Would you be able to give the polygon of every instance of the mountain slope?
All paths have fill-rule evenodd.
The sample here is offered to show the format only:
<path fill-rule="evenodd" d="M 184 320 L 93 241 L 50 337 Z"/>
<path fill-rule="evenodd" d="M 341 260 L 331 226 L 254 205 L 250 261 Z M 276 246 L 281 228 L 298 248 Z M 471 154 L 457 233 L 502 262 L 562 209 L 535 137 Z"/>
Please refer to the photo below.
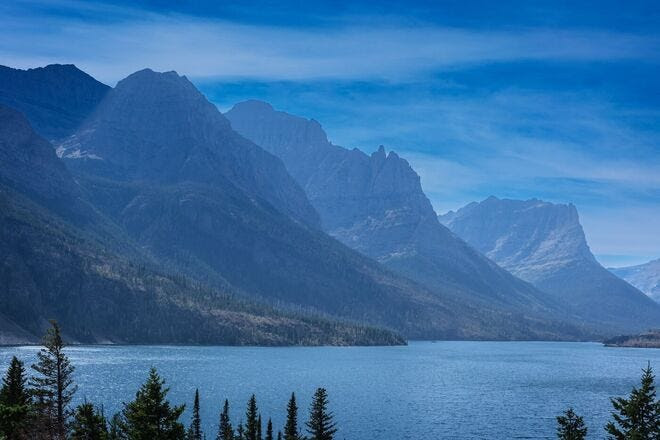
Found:
<path fill-rule="evenodd" d="M 634 266 L 615 268 L 608 268 L 612 273 L 626 281 L 644 293 L 655 301 L 660 303 L 660 258 L 644 264 Z"/>
<path fill-rule="evenodd" d="M 658 326 L 660 322 L 660 307 L 632 286 L 616 277 L 599 265 L 589 250 L 579 219 L 577 211 L 573 205 L 557 205 L 534 199 L 525 201 L 501 199 L 491 197 L 479 203 L 472 203 L 458 210 L 440 217 L 442 222 L 473 246 L 514 274 L 532 283 L 540 289 L 572 307 L 573 312 L 592 322 L 599 322 L 616 326 L 622 330 L 638 330 Z"/>
<path fill-rule="evenodd" d="M 60 322 L 71 340 L 79 342 L 164 343 L 261 344 L 273 345 L 294 344 L 384 344 L 401 343 L 401 339 L 387 331 L 280 312 L 203 287 L 180 276 L 168 276 L 116 255 L 76 226 L 76 220 L 96 215 L 85 211 L 89 207 L 79 201 L 82 192 L 56 155 L 51 145 L 33 132 L 24 117 L 14 110 L 0 106 L 0 286 L 0 343 L 37 343 L 49 319 L 54 318 Z M 77 209 L 83 213 L 79 216 L 72 215 Z"/>
<path fill-rule="evenodd" d="M 227 121 L 187 80 L 173 72 L 159 74 L 145 69 L 130 76 L 118 84 L 77 132 L 58 145 L 57 151 L 85 189 L 94 204 L 119 225 L 151 256 L 171 269 L 181 271 L 215 285 L 230 286 L 240 292 L 288 307 L 308 309 L 355 320 L 393 327 L 411 337 L 444 338 L 554 338 L 583 336 L 582 330 L 557 322 L 542 322 L 522 314 L 511 315 L 456 299 L 448 292 L 440 295 L 388 271 L 370 259 L 351 250 L 304 221 L 306 198 L 279 160 L 233 131 Z"/>
<path fill-rule="evenodd" d="M 269 104 L 257 101 L 248 101 L 235 105 L 226 115 L 237 131 L 282 159 L 290 172 L 304 189 L 309 199 L 321 216 L 323 227 L 331 235 L 350 247 L 381 262 L 392 269 L 437 291 L 476 301 L 489 306 L 529 312 L 552 313 L 556 306 L 530 285 L 514 277 L 477 252 L 439 223 L 433 208 L 422 190 L 419 177 L 406 161 L 393 152 L 386 154 L 383 147 L 369 157 L 358 149 L 348 150 L 330 143 L 319 123 L 274 110 Z"/>
<path fill-rule="evenodd" d="M 40 68 L 23 70 L 0 66 L 0 103 L 20 111 L 25 114 L 31 124 L 38 133 L 48 139 L 60 139 L 73 133 L 83 121 L 94 109 L 111 88 L 101 83 L 72 65 L 61 65 L 55 64 Z"/>

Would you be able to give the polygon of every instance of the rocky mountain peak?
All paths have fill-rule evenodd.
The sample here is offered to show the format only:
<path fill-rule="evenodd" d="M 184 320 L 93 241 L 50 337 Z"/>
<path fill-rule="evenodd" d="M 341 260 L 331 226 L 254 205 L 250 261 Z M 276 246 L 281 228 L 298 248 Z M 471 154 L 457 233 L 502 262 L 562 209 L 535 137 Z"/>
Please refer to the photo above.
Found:
<path fill-rule="evenodd" d="M 555 267 L 568 265 L 576 261 L 586 260 L 596 262 L 589 249 L 575 206 L 571 204 L 555 204 L 536 199 L 522 200 L 501 199 L 492 196 L 479 203 L 472 203 L 451 214 L 440 216 L 440 221 L 473 246 L 506 268 L 523 277 L 540 276 L 539 271 L 552 271 Z"/>
<path fill-rule="evenodd" d="M 555 204 L 536 199 L 524 200 L 501 199 L 490 197 L 479 203 L 472 203 L 455 212 L 440 216 L 440 220 L 461 238 L 511 272 L 572 307 L 574 312 L 591 320 L 599 321 L 609 325 L 620 323 L 628 328 L 642 328 L 660 323 L 660 308 L 631 285 L 615 277 L 598 263 L 589 249 L 576 207 L 572 204 Z"/>
<path fill-rule="evenodd" d="M 275 208 L 308 225 L 319 225 L 318 216 L 300 188 L 286 170 L 280 159 L 269 153 L 232 130 L 230 123 L 196 88 L 186 77 L 173 72 L 160 73 L 145 69 L 134 73 L 119 82 L 76 133 L 58 145 L 58 153 L 72 169 L 120 180 L 143 180 L 169 184 L 188 181 L 221 186 L 235 185 L 252 197 L 259 197 L 271 203 Z"/>
<path fill-rule="evenodd" d="M 613 268 L 608 269 L 614 274 L 628 282 L 643 292 L 655 301 L 660 303 L 660 259 L 656 259 L 639 265 L 625 267 Z"/>
<path fill-rule="evenodd" d="M 101 83 L 73 65 L 52 64 L 45 67 L 23 70 L 0 66 L 0 103 L 23 112 L 36 132 L 47 139 L 61 139 L 73 133 L 104 97 L 110 89 L 107 85 Z"/>

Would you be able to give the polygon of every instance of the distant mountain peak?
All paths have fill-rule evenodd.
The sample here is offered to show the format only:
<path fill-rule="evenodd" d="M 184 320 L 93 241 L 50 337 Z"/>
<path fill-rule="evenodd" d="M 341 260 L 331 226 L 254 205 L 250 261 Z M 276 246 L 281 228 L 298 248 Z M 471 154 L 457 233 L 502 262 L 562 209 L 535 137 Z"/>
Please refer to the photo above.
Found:
<path fill-rule="evenodd" d="M 262 106 L 258 112 L 250 112 L 250 104 L 240 103 L 226 114 L 235 129 L 282 159 L 291 173 L 298 181 L 321 216 L 324 229 L 338 240 L 410 278 L 443 292 L 462 292 L 466 298 L 484 300 L 491 308 L 494 304 L 533 309 L 545 302 L 543 294 L 526 283 L 517 279 L 474 250 L 439 223 L 432 206 L 422 189 L 419 176 L 406 160 L 393 151 L 387 152 L 384 144 L 369 155 L 356 148 L 349 150 L 331 143 L 320 126 L 306 119 Z M 314 137 L 308 135 L 313 130 L 319 134 Z"/>
<path fill-rule="evenodd" d="M 23 70 L 0 66 L 0 102 L 22 112 L 28 119 L 32 127 L 42 136 L 50 140 L 64 138 L 75 131 L 96 107 L 110 89 L 107 85 L 101 83 L 72 64 L 52 64 L 47 66 Z"/>
<path fill-rule="evenodd" d="M 660 258 L 642 264 L 628 267 L 608 268 L 612 273 L 625 280 L 643 292 L 651 298 L 660 303 Z"/>
<path fill-rule="evenodd" d="M 660 324 L 660 310 L 632 286 L 615 278 L 597 262 L 590 250 L 580 222 L 577 208 L 571 203 L 557 204 L 537 199 L 522 200 L 500 199 L 492 196 L 479 203 L 471 203 L 455 212 L 450 212 L 439 217 L 442 222 L 460 237 L 514 274 L 576 307 L 576 313 L 581 313 L 586 317 L 610 323 L 619 322 L 630 327 Z"/>
<path fill-rule="evenodd" d="M 307 225 L 318 227 L 318 216 L 300 188 L 279 159 L 235 132 L 226 117 L 185 77 L 173 72 L 156 72 L 150 69 L 143 69 L 119 81 L 75 134 L 66 139 L 57 146 L 60 157 L 67 159 L 70 168 L 122 181 L 140 180 L 167 184 L 189 182 L 226 186 L 229 182 L 252 197 L 259 197 L 269 202 L 275 208 Z"/>
<path fill-rule="evenodd" d="M 448 213 L 439 217 L 441 222 L 478 249 L 507 269 L 531 282 L 545 271 L 553 271 L 558 267 L 569 265 L 581 260 L 596 261 L 589 249 L 575 206 L 571 204 L 555 204 L 534 198 L 526 200 L 502 199 L 492 196 L 479 203 L 471 203 L 453 213 Z"/>

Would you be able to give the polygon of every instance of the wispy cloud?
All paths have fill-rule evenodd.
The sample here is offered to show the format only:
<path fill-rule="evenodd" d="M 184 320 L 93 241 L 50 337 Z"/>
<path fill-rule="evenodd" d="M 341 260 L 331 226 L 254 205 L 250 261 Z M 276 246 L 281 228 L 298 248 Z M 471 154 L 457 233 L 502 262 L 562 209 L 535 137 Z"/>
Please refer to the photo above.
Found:
<path fill-rule="evenodd" d="M 100 78 L 111 83 L 147 65 L 160 71 L 173 69 L 194 77 L 251 78 L 257 79 L 384 78 L 391 80 L 406 80 L 416 75 L 468 64 L 526 59 L 581 60 L 643 59 L 658 58 L 658 40 L 652 36 L 595 31 L 552 29 L 517 29 L 513 31 L 486 31 L 422 25 L 409 26 L 380 21 L 375 17 L 362 17 L 340 22 L 320 32 L 316 29 L 239 24 L 231 22 L 105 6 L 96 6 L 103 19 L 90 19 L 95 7 L 81 2 L 50 2 L 59 7 L 57 15 L 47 8 L 35 9 L 32 3 L 21 3 L 25 9 L 14 7 L 0 18 L 1 31 L 0 52 L 3 62 L 16 66 L 27 67 L 52 62 L 72 62 Z"/>

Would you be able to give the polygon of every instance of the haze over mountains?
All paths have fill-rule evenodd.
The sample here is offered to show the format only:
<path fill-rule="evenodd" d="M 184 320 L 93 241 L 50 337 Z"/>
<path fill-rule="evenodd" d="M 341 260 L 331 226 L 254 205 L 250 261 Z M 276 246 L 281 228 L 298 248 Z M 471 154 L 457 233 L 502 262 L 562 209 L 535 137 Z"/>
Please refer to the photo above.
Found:
<path fill-rule="evenodd" d="M 385 326 L 412 338 L 475 339 L 576 339 L 608 334 L 623 327 L 638 330 L 660 317 L 652 307 L 640 321 L 620 317 L 615 327 L 599 318 L 588 319 L 559 296 L 552 296 L 506 271 L 440 224 L 415 174 L 406 161 L 382 148 L 371 156 L 332 145 L 318 123 L 276 112 L 266 103 L 251 102 L 238 105 L 224 117 L 187 79 L 173 72 L 159 73 L 147 69 L 136 72 L 110 89 L 70 65 L 28 70 L 0 69 L 0 102 L 21 110 L 34 128 L 52 144 L 35 134 L 22 116 L 10 109 L 4 109 L 0 143 L 0 180 L 3 198 L 3 286 L 0 301 L 11 312 L 1 317 L 0 330 L 6 340 L 25 340 L 39 333 L 51 316 L 71 324 L 75 340 L 92 341 L 289 344 L 294 343 L 399 343 L 399 336 L 370 326 Z M 112 315 L 126 316 L 111 329 Z M 639 317 L 635 308 L 623 311 Z M 74 324 L 77 314 L 86 316 Z"/>
<path fill-rule="evenodd" d="M 657 302 L 660 302 L 660 258 L 644 264 L 626 267 L 612 268 L 608 268 L 612 273 L 625 280 Z"/>
<path fill-rule="evenodd" d="M 42 68 L 24 70 L 14 69 L 4 66 L 0 66 L 0 102 L 25 114 L 30 116 L 30 123 L 35 130 L 48 140 L 59 139 L 72 134 L 95 108 L 108 91 L 110 87 L 96 80 L 84 72 L 71 65 L 52 64 Z"/>
<path fill-rule="evenodd" d="M 657 323 L 658 305 L 628 283 L 614 276 L 597 262 L 589 248 L 575 206 L 554 204 L 535 199 L 524 201 L 490 197 L 484 201 L 471 203 L 455 212 L 450 212 L 440 217 L 441 221 L 462 238 L 506 269 L 571 307 L 574 312 L 586 319 L 618 326 L 623 330 L 635 325 L 651 327 Z"/>
<path fill-rule="evenodd" d="M 401 339 L 386 331 L 279 312 L 205 287 L 179 276 L 167 275 L 152 269 L 140 262 L 130 261 L 109 249 L 109 240 L 125 240 L 119 231 L 109 232 L 102 227 L 106 220 L 84 200 L 85 192 L 74 180 L 57 157 L 52 145 L 32 131 L 26 119 L 16 111 L 0 105 L 0 272 L 0 344 L 38 343 L 49 318 L 55 318 L 63 325 L 70 340 L 80 342 L 261 344 L 266 345 L 299 344 L 342 344 L 399 343 Z"/>
<path fill-rule="evenodd" d="M 357 149 L 350 150 L 331 144 L 318 122 L 275 111 L 268 103 L 248 101 L 236 105 L 226 114 L 234 129 L 282 159 L 289 171 L 304 189 L 310 201 L 319 213 L 324 230 L 348 246 L 379 261 L 392 269 L 437 291 L 451 293 L 483 302 L 490 307 L 503 306 L 527 311 L 552 309 L 553 305 L 539 292 L 528 284 L 520 281 L 474 250 L 439 223 L 433 208 L 422 190 L 419 177 L 406 161 L 393 152 L 387 154 L 382 146 L 370 156 Z"/>

